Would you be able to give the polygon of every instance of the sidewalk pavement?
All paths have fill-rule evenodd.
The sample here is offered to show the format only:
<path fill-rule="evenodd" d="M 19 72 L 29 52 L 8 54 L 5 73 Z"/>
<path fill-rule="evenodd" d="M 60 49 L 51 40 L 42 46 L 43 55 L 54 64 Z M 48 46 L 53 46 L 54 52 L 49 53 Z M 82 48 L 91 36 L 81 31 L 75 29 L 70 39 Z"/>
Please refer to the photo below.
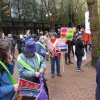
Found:
<path fill-rule="evenodd" d="M 95 80 L 96 74 L 95 69 L 91 68 L 92 67 L 86 68 L 88 67 L 82 67 L 83 72 L 76 72 L 76 63 L 72 56 L 72 60 L 73 64 L 67 65 L 65 65 L 65 69 L 63 73 L 62 72 L 62 77 L 58 77 L 56 74 L 54 78 L 51 78 L 50 69 L 50 65 L 48 61 L 47 66 L 47 68 L 45 77 L 49 80 L 47 82 L 49 90 L 50 100 L 95 100 L 95 94 L 96 82 L 96 78 Z M 88 62 L 91 60 L 91 54 L 89 51 L 87 54 L 87 60 L 82 62 L 82 66 L 83 66 Z"/>

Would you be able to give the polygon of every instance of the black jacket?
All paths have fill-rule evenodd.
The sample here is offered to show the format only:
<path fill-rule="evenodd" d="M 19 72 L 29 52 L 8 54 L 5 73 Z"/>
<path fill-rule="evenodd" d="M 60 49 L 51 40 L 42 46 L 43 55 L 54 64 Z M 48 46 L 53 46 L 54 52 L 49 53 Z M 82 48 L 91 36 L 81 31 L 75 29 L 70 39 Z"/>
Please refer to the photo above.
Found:
<path fill-rule="evenodd" d="M 75 48 L 75 52 L 76 56 L 83 56 L 83 55 L 84 49 L 83 51 L 84 46 L 82 40 L 81 39 L 77 39 L 76 41 Z"/>

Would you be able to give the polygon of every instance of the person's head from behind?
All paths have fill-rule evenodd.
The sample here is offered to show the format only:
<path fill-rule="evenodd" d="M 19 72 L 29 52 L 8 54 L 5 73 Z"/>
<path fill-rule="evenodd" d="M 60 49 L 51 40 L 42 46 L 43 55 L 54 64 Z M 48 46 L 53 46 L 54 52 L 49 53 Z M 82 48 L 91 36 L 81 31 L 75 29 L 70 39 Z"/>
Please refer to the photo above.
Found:
<path fill-rule="evenodd" d="M 13 58 L 11 54 L 11 51 L 9 43 L 4 41 L 0 41 L 0 61 L 7 63 L 11 64 L 10 63 L 12 62 L 12 58 Z"/>
<path fill-rule="evenodd" d="M 36 42 L 31 40 L 30 40 L 25 44 L 24 53 L 25 55 L 30 57 L 33 56 L 34 56 L 36 49 L 35 45 L 36 47 Z"/>
<path fill-rule="evenodd" d="M 41 40 L 45 45 L 47 41 L 47 40 L 46 36 L 40 36 L 39 40 Z"/>
<path fill-rule="evenodd" d="M 47 37 L 49 34 L 49 33 L 50 32 L 46 31 L 44 32 Z"/>
<path fill-rule="evenodd" d="M 8 34 L 8 37 L 11 38 L 12 38 L 12 34 Z"/>

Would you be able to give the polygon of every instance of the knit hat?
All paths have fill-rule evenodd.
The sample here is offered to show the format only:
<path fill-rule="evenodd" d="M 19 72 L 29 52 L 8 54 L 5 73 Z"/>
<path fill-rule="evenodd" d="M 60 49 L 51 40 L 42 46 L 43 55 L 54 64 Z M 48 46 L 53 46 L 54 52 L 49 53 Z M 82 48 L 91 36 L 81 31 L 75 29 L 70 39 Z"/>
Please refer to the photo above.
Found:
<path fill-rule="evenodd" d="M 30 40 L 27 42 L 26 42 L 24 50 L 24 52 L 28 54 L 33 53 L 34 53 L 36 48 L 35 49 L 36 43 L 37 42 Z"/>

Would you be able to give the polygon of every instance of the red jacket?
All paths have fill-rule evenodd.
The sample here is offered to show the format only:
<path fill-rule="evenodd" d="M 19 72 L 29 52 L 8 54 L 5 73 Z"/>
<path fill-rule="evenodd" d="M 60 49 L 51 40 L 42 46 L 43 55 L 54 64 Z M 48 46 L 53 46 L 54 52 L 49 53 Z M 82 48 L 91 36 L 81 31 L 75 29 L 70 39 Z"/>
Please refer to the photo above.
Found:
<path fill-rule="evenodd" d="M 52 58 L 58 57 L 59 59 L 61 57 L 61 53 L 57 53 L 56 50 L 57 50 L 55 42 L 56 42 L 56 39 L 51 39 L 50 41 L 54 47 L 53 49 L 54 55 L 50 56 Z"/>

